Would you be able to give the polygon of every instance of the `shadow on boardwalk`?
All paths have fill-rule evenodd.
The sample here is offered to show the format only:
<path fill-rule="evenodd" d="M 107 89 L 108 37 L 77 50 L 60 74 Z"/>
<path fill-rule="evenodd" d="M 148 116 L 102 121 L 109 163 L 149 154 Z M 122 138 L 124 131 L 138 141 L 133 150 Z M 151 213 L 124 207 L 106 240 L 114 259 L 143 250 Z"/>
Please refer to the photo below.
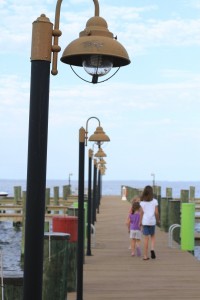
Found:
<path fill-rule="evenodd" d="M 119 196 L 104 196 L 101 201 L 100 212 L 97 216 L 96 229 L 96 247 L 91 249 L 93 256 L 86 256 L 84 267 L 84 283 L 83 300 L 130 300 L 134 299 L 149 300 L 154 300 L 158 299 L 167 300 L 200 299 L 200 262 L 193 256 L 189 253 L 178 249 L 168 247 L 168 235 L 156 228 L 156 253 L 157 257 L 156 260 L 143 261 L 140 257 L 131 257 L 129 248 L 129 239 L 125 222 L 130 206 L 126 201 L 122 201 Z M 68 293 L 68 300 L 76 300 L 76 293 Z"/>

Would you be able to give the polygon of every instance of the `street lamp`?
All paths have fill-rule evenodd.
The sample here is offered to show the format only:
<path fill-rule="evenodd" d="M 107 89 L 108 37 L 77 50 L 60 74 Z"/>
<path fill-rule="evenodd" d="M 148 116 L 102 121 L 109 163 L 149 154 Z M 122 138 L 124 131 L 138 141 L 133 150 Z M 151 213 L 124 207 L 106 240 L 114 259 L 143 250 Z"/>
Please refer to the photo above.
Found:
<path fill-rule="evenodd" d="M 29 126 L 28 147 L 27 172 L 27 185 L 25 233 L 24 279 L 23 292 L 23 300 L 42 300 L 43 255 L 44 226 L 45 214 L 45 199 L 46 177 L 47 146 L 48 128 L 49 93 L 50 79 L 50 66 L 52 57 L 52 75 L 57 75 L 57 61 L 58 53 L 61 49 L 58 43 L 58 39 L 62 34 L 59 28 L 60 12 L 62 0 L 58 0 L 56 5 L 55 20 L 54 26 L 47 17 L 43 14 L 33 22 L 31 56 L 31 75 L 30 98 Z M 114 68 L 124 66 L 129 64 L 130 60 L 126 51 L 122 45 L 114 39 L 112 34 L 108 31 L 105 20 L 99 16 L 99 11 L 98 0 L 93 0 L 95 7 L 95 16 L 88 21 L 85 29 L 80 33 L 79 38 L 66 47 L 61 58 L 61 62 L 71 65 L 84 67 L 92 76 L 92 82 L 96 84 L 99 76 L 104 75 L 101 69 L 104 68 L 108 61 Z"/>
<path fill-rule="evenodd" d="M 97 198 L 97 170 L 98 164 L 97 166 L 97 161 L 98 160 L 94 159 L 93 164 L 93 195 L 92 216 L 92 223 L 94 226 L 96 219 L 96 214 Z"/>
<path fill-rule="evenodd" d="M 107 156 L 101 147 L 99 147 L 97 152 L 94 156 L 94 157 L 99 158 L 99 159 Z"/>
<path fill-rule="evenodd" d="M 102 176 L 101 169 L 101 168 L 105 167 L 106 161 L 102 158 L 101 157 L 98 163 L 98 190 L 97 205 L 97 213 L 99 213 L 99 209 L 101 198 L 101 193 L 102 183 L 102 179 L 101 174 Z"/>
<path fill-rule="evenodd" d="M 86 254 L 87 256 L 91 256 L 92 255 L 91 250 L 91 220 L 92 214 L 91 216 L 92 210 L 92 206 L 91 187 L 92 179 L 91 181 L 92 173 L 92 164 L 93 150 L 91 149 L 89 149 L 88 154 L 88 200 L 87 223 L 87 250 Z"/>
<path fill-rule="evenodd" d="M 68 180 L 69 194 L 71 194 L 71 176 L 74 174 L 70 173 L 69 174 Z"/>
<path fill-rule="evenodd" d="M 89 149 L 88 154 L 88 200 L 87 225 L 87 249 L 86 254 L 87 256 L 91 256 L 92 255 L 91 250 L 91 223 L 94 224 L 93 219 L 93 205 L 95 210 L 96 209 L 96 205 L 94 199 L 96 199 L 97 198 L 93 197 L 93 203 L 92 202 L 92 197 L 91 188 L 92 184 L 91 180 L 92 176 L 92 166 L 93 150 Z M 101 157 L 105 157 L 106 155 L 100 146 L 100 141 L 98 144 L 98 151 L 94 156 L 99 158 Z M 94 187 L 93 189 L 93 195 L 94 197 Z M 96 180 L 93 181 L 96 182 Z"/>
<path fill-rule="evenodd" d="M 78 240 L 77 263 L 77 300 L 83 300 L 83 273 L 84 251 L 84 180 L 85 158 L 85 146 L 87 146 L 88 134 L 88 123 L 91 119 L 95 119 L 100 123 L 93 135 L 89 136 L 89 141 L 95 142 L 99 144 L 110 141 L 109 137 L 106 135 L 101 126 L 100 121 L 97 117 L 90 117 L 86 123 L 86 129 L 80 127 L 79 134 L 79 169 L 78 192 Z M 89 227 L 88 231 L 92 230 L 90 229 L 91 224 L 91 208 L 88 212 L 87 221 Z M 91 204 L 91 199 L 88 198 L 89 208 Z"/>
<path fill-rule="evenodd" d="M 116 37 L 108 30 L 108 26 L 106 20 L 99 16 L 99 5 L 98 0 L 93 0 L 95 7 L 95 16 L 89 19 L 86 24 L 86 28 L 79 33 L 79 38 L 70 43 L 65 49 L 62 56 L 61 61 L 70 65 L 81 67 L 83 66 L 85 70 L 88 74 L 92 76 L 92 83 L 98 83 L 98 78 L 107 75 L 112 68 L 119 68 L 122 66 L 128 65 L 130 62 L 127 52 L 123 46 L 118 42 Z M 78 77 L 82 78 L 75 72 Z M 112 75 L 108 79 L 112 77 L 116 72 Z M 88 80 L 82 79 L 86 81 Z"/>
<path fill-rule="evenodd" d="M 155 174 L 153 173 L 151 173 L 151 175 L 153 178 L 153 183 L 152 181 L 153 187 L 154 189 L 155 183 Z"/>

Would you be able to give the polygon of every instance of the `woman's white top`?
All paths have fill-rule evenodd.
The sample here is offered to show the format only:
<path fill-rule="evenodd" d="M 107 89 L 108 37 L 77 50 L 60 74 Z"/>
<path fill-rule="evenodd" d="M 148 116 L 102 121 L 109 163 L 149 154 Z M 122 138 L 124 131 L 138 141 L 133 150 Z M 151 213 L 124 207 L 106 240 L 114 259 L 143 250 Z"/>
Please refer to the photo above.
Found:
<path fill-rule="evenodd" d="M 142 225 L 148 225 L 153 226 L 151 225 L 156 225 L 155 209 L 158 204 L 158 203 L 157 199 L 153 199 L 150 201 L 142 201 L 140 202 L 140 206 L 141 206 L 144 213 L 143 216 L 142 221 Z"/>

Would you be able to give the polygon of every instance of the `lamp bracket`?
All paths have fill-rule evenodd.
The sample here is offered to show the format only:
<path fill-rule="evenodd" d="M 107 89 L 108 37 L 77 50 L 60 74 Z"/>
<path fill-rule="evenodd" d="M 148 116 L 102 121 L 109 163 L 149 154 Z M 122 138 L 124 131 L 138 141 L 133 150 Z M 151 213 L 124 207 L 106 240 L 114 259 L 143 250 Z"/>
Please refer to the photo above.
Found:
<path fill-rule="evenodd" d="M 88 134 L 88 123 L 90 119 L 96 119 L 99 123 L 99 127 L 101 125 L 100 122 L 100 121 L 97 117 L 93 116 L 89 118 L 88 119 L 86 122 L 85 138 L 85 146 L 87 146 Z"/>
<path fill-rule="evenodd" d="M 95 8 L 95 16 L 99 16 L 99 5 L 98 0 L 93 0 Z"/>
<path fill-rule="evenodd" d="M 58 0 L 57 2 L 55 14 L 55 18 L 54 29 L 52 33 L 53 37 L 54 37 L 53 42 L 53 44 L 51 50 L 53 52 L 52 65 L 52 69 L 51 73 L 52 75 L 56 75 L 58 74 L 57 65 L 58 56 L 58 52 L 60 52 L 61 48 L 58 44 L 58 40 L 62 33 L 59 29 L 60 17 L 60 12 L 61 8 L 62 0 Z"/>
<path fill-rule="evenodd" d="M 58 52 L 62 51 L 61 50 L 61 48 L 58 44 L 59 37 L 63 34 L 62 33 L 59 29 L 60 17 L 60 12 L 61 8 L 62 0 L 57 0 L 57 2 L 55 14 L 55 20 L 54 29 L 52 33 L 53 38 L 54 36 L 53 43 L 51 50 L 53 52 L 52 65 L 52 69 L 51 74 L 53 75 L 57 75 L 58 73 L 57 64 L 58 56 Z M 95 16 L 99 16 L 99 5 L 98 0 L 93 0 L 95 8 Z M 83 80 L 84 80 L 76 74 L 76 72 L 74 72 L 77 76 Z M 86 80 L 85 80 L 86 82 L 90 82 Z M 72 70 L 74 71 L 73 68 Z"/>

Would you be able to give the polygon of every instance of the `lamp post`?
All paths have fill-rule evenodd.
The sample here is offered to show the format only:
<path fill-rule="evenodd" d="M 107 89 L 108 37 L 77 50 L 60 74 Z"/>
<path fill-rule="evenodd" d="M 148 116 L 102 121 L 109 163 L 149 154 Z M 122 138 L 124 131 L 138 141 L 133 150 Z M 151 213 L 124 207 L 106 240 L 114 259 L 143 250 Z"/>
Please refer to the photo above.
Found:
<path fill-rule="evenodd" d="M 82 127 L 79 131 L 79 171 L 78 194 L 78 240 L 77 263 L 77 300 L 83 300 L 83 273 L 84 251 L 84 180 L 85 158 L 85 146 L 87 146 L 88 134 L 88 123 L 90 119 L 95 119 L 100 123 L 93 135 L 90 136 L 89 141 L 98 142 L 96 143 L 106 142 L 110 141 L 109 137 L 106 135 L 101 126 L 100 121 L 97 117 L 90 117 L 86 123 L 86 130 Z M 88 231 L 90 235 L 91 219 L 91 211 L 88 211 L 88 218 L 87 222 L 89 226 Z"/>
<path fill-rule="evenodd" d="M 97 161 L 98 160 L 94 159 L 93 166 L 93 190 L 92 211 L 92 224 L 94 225 L 96 221 L 96 210 L 97 194 Z"/>
<path fill-rule="evenodd" d="M 101 196 L 101 177 L 100 168 L 98 168 L 98 185 L 97 192 L 98 190 L 97 195 L 97 213 L 99 213 L 99 209 Z"/>
<path fill-rule="evenodd" d="M 92 255 L 91 250 L 91 228 L 92 210 L 91 193 L 91 189 L 92 165 L 93 150 L 89 149 L 88 154 L 88 203 L 87 220 L 87 250 L 86 254 L 87 256 L 91 256 Z"/>
<path fill-rule="evenodd" d="M 153 173 L 151 173 L 151 175 L 153 178 L 152 185 L 153 183 L 153 189 L 155 185 L 155 174 Z"/>
<path fill-rule="evenodd" d="M 101 169 L 104 165 L 105 167 L 106 161 L 102 158 L 101 157 L 98 163 L 98 190 L 97 205 L 97 213 L 99 213 L 99 209 L 101 198 L 101 174 L 102 176 Z"/>
<path fill-rule="evenodd" d="M 98 197 L 97 204 L 97 211 L 99 214 L 99 209 L 101 196 L 102 190 L 102 179 L 101 177 L 102 173 L 102 169 L 103 165 L 104 164 L 100 163 L 98 165 L 99 172 L 98 170 L 98 195 L 97 199 Z M 95 157 L 99 158 L 101 163 L 102 158 L 107 156 L 100 146 L 99 145 L 99 149 L 98 151 L 95 155 Z"/>
<path fill-rule="evenodd" d="M 91 188 L 92 182 L 91 184 L 92 170 L 92 164 L 93 150 L 89 149 L 88 154 L 88 202 L 87 221 L 87 250 L 86 254 L 87 256 L 91 256 L 92 255 L 91 250 L 91 223 L 94 224 L 93 219 L 93 204 L 95 208 L 96 206 L 94 201 L 92 206 L 92 197 Z M 106 155 L 100 146 L 100 143 L 98 143 L 98 148 L 99 146 L 98 152 L 93 156 L 101 158 L 102 157 L 106 156 Z M 96 182 L 96 179 L 93 181 Z M 94 189 L 93 190 L 94 192 Z M 94 200 L 94 197 L 93 198 Z"/>
<path fill-rule="evenodd" d="M 70 195 L 71 193 L 71 176 L 74 174 L 70 173 L 69 174 L 68 180 L 69 190 Z"/>
<path fill-rule="evenodd" d="M 62 33 L 59 29 L 60 12 L 62 0 L 58 0 L 56 5 L 55 20 L 54 26 L 47 17 L 43 14 L 33 22 L 32 35 L 31 60 L 31 74 L 30 99 L 28 149 L 27 170 L 27 188 L 25 226 L 25 242 L 24 273 L 23 300 L 42 300 L 43 254 L 44 224 L 45 216 L 45 199 L 46 177 L 47 146 L 48 132 L 49 87 L 50 85 L 50 66 L 52 58 L 52 68 L 51 75 L 57 75 L 57 61 L 58 53 L 61 49 L 57 42 Z M 124 66 L 129 64 L 130 60 L 126 51 L 122 45 L 114 39 L 112 34 L 108 31 L 106 22 L 103 18 L 99 17 L 99 9 L 98 0 L 93 0 L 95 7 L 95 16 L 89 19 L 84 30 L 80 33 L 79 38 L 66 47 L 61 58 L 61 62 L 71 65 L 82 66 L 91 74 L 93 83 L 98 82 L 98 77 L 107 74 L 110 68 Z"/>

